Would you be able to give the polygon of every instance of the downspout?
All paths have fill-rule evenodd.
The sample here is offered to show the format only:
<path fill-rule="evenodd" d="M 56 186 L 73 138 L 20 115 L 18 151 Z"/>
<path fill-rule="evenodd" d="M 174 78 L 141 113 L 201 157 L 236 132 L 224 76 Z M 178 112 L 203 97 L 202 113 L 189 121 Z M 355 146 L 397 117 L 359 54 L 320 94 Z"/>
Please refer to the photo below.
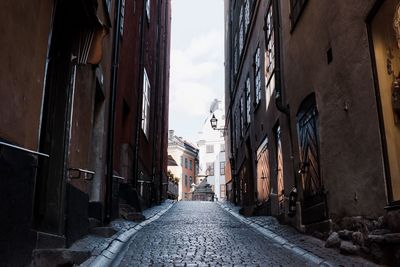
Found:
<path fill-rule="evenodd" d="M 157 15 L 158 13 L 157 22 L 157 38 L 156 43 L 157 41 L 156 62 L 156 69 L 155 74 L 156 72 L 155 97 L 155 106 L 154 110 L 155 112 L 153 122 L 152 159 L 152 175 L 153 185 L 156 189 L 157 160 L 155 151 L 157 146 L 158 136 L 159 138 L 158 132 L 160 124 L 160 121 L 157 114 L 161 114 L 159 110 L 161 105 L 159 105 L 159 91 L 161 91 L 162 86 L 160 86 L 160 77 L 159 79 L 160 71 L 160 44 L 161 40 L 160 36 L 161 32 L 161 13 L 162 1 L 157 1 L 158 8 Z M 156 198 L 156 202 L 159 202 L 160 196 Z M 163 182 L 159 180 L 160 184 Z M 154 192 L 156 195 L 157 197 L 157 192 Z"/>
<path fill-rule="evenodd" d="M 162 196 L 164 187 L 163 183 L 164 175 L 163 177 L 164 165 L 164 155 L 165 157 L 164 151 L 166 147 L 165 144 L 166 139 L 164 138 L 166 129 L 165 125 L 169 125 L 165 122 L 168 120 L 168 116 L 165 116 L 165 111 L 167 92 L 166 93 L 167 87 L 166 82 L 168 73 L 167 70 L 168 66 L 167 65 L 168 42 L 169 34 L 168 36 L 169 24 L 168 22 L 169 18 L 169 0 L 165 0 L 164 31 L 164 40 L 163 44 L 164 46 L 163 65 L 162 80 L 163 80 L 162 84 L 163 88 L 162 104 L 160 108 L 162 111 L 163 117 L 163 121 L 161 121 L 161 146 L 160 169 L 160 188 L 161 200 Z"/>
<path fill-rule="evenodd" d="M 142 9 L 142 14 L 140 22 L 140 53 L 139 68 L 138 91 L 137 117 L 136 126 L 135 147 L 134 162 L 134 166 L 133 175 L 134 175 L 132 183 L 133 183 L 133 188 L 137 188 L 137 178 L 139 174 L 139 148 L 141 129 L 142 120 L 142 116 L 143 94 L 143 87 L 144 65 L 144 61 L 145 35 L 144 28 L 146 13 L 146 0 L 143 0 Z"/>
<path fill-rule="evenodd" d="M 120 41 L 120 37 L 121 11 L 121 0 L 116 0 L 115 5 L 115 10 L 114 14 L 115 18 L 115 23 L 114 38 L 112 50 L 112 64 L 111 69 L 110 96 L 109 115 L 107 149 L 107 175 L 106 198 L 106 216 L 105 221 L 110 223 L 112 216 L 112 192 L 113 182 L 114 148 L 115 113 L 116 101 L 117 79 L 118 75 L 119 59 Z"/>
<path fill-rule="evenodd" d="M 278 51 L 276 51 L 277 57 L 275 57 L 279 59 L 279 62 L 276 74 L 278 76 L 276 80 L 278 81 L 278 85 L 276 88 L 275 103 L 278 110 L 286 116 L 289 129 L 290 149 L 290 158 L 292 163 L 292 167 L 294 178 L 294 185 L 296 189 L 298 185 L 298 178 L 294 161 L 294 146 L 292 128 L 290 113 L 290 108 L 288 104 L 285 106 L 283 102 L 282 89 L 284 82 L 282 72 L 282 63 L 283 61 L 281 56 L 282 46 L 282 36 L 280 32 L 281 30 L 280 10 L 279 1 L 274 1 L 273 3 L 276 7 L 274 11 L 275 17 L 275 21 L 277 21 L 279 31 L 278 36 L 275 40 L 279 42 L 278 48 L 279 47 Z"/>
<path fill-rule="evenodd" d="M 231 74 L 230 73 L 229 80 L 229 90 L 230 96 L 229 107 L 227 111 L 229 115 L 230 123 L 229 129 L 230 133 L 230 145 L 231 149 L 230 154 L 231 152 L 230 162 L 232 181 L 233 202 L 236 206 L 238 204 L 236 200 L 236 194 L 237 196 L 236 187 L 236 171 L 235 164 L 234 141 L 233 137 L 234 135 L 234 131 L 233 127 L 234 123 L 233 113 L 232 106 L 233 108 L 232 96 L 233 96 L 231 88 L 232 84 Z M 229 69 L 229 74 L 231 71 L 231 67 L 233 66 L 232 62 L 232 58 L 234 58 L 231 45 L 232 43 L 232 24 L 231 11 L 230 13 L 231 6 L 229 6 L 229 16 L 228 14 L 229 20 L 229 56 L 230 60 Z M 232 4 L 229 0 L 230 5 Z"/>

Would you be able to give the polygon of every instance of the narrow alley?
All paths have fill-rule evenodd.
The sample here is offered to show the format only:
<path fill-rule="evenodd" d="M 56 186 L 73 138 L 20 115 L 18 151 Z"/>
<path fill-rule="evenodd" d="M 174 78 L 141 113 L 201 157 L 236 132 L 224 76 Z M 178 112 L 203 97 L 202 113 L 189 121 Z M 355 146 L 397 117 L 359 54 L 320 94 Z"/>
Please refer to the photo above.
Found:
<path fill-rule="evenodd" d="M 3 0 L 0 10 L 0 244 L 0 267 L 78 267 L 175 266 L 179 267 L 250 266 L 400 266 L 400 0 L 308 1 L 304 0 Z"/>
<path fill-rule="evenodd" d="M 113 266 L 229 266 L 344 266 L 349 264 L 359 266 L 375 266 L 360 258 L 347 257 L 341 260 L 335 251 L 320 248 L 318 253 L 322 253 L 325 258 L 336 259 L 332 262 L 323 260 L 318 256 L 309 251 L 301 253 L 302 249 L 292 244 L 283 245 L 277 241 L 265 236 L 223 209 L 227 205 L 216 202 L 187 202 L 178 202 L 162 216 L 157 220 L 141 229 L 130 241 L 123 251 L 117 256 Z M 303 236 L 303 247 L 312 251 L 313 238 Z M 295 234 L 291 233 L 290 237 L 294 238 Z M 285 227 L 281 226 L 281 230 Z"/>

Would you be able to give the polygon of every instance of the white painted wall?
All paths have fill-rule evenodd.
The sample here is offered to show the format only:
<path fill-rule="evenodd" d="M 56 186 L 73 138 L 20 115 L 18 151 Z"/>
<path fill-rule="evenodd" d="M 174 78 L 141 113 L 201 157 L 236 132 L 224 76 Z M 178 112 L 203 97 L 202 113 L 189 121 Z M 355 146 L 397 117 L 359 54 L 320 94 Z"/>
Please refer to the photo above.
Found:
<path fill-rule="evenodd" d="M 225 175 L 220 175 L 220 162 L 225 162 L 225 152 L 221 150 L 221 146 L 225 144 L 224 136 L 223 135 L 224 131 L 216 130 L 212 130 L 210 120 L 212 116 L 212 113 L 205 122 L 199 135 L 197 144 L 199 148 L 200 169 L 199 172 L 200 175 L 206 175 L 206 166 L 207 162 L 214 162 L 214 176 L 208 176 L 207 180 L 210 185 L 214 186 L 214 191 L 219 200 L 221 199 L 220 194 L 220 185 L 225 183 Z M 217 128 L 225 128 L 225 117 L 223 106 L 223 102 L 219 101 L 218 105 L 213 107 L 214 114 L 218 121 Z M 214 145 L 214 153 L 207 153 L 206 150 L 207 145 Z"/>

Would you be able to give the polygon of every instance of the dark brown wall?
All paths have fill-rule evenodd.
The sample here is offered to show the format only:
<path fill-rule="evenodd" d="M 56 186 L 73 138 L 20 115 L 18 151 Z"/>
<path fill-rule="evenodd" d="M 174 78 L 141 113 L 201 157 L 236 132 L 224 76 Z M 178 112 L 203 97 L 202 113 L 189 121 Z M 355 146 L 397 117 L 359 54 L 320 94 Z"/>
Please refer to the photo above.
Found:
<path fill-rule="evenodd" d="M 372 7 L 374 0 L 349 2 L 333 1 L 309 1 L 294 31 L 290 34 L 289 7 L 286 0 L 282 5 L 282 21 L 284 73 L 286 98 L 291 108 L 292 121 L 295 122 L 295 115 L 303 99 L 312 92 L 316 92 L 317 104 L 319 113 L 321 164 L 323 178 L 328 194 L 329 209 L 332 214 L 363 215 L 380 216 L 386 203 L 384 177 L 378 118 L 367 29 L 365 20 Z M 331 47 L 333 52 L 333 61 L 328 65 L 326 52 Z"/>
<path fill-rule="evenodd" d="M 2 7 L 0 11 L 0 35 L 1 33 L 0 44 L 1 49 L 0 60 L 3 63 L 0 68 L 0 99 L 4 100 L 0 106 L 0 137 L 4 138 L 19 145 L 30 149 L 37 150 L 38 146 L 38 141 L 42 95 L 43 91 L 47 49 L 52 15 L 53 1 L 48 0 L 22 1 L 11 1 L 7 0 L 2 2 Z"/>

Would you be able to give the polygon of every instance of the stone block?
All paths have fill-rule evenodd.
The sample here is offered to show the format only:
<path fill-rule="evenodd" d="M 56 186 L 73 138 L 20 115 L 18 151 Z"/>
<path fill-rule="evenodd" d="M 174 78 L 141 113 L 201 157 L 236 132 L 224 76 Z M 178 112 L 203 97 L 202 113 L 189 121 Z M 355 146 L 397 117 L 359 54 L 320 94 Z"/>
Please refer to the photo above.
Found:
<path fill-rule="evenodd" d="M 384 218 L 384 223 L 387 227 L 389 229 L 393 232 L 395 233 L 400 232 L 400 210 L 397 210 L 393 211 L 388 211 Z"/>
<path fill-rule="evenodd" d="M 375 243 L 383 243 L 384 241 L 384 236 L 382 235 L 368 235 L 368 239 L 366 239 L 370 242 Z"/>
<path fill-rule="evenodd" d="M 346 241 L 342 241 L 340 247 L 340 253 L 348 255 L 355 255 L 359 254 L 360 251 L 360 247 L 353 244 L 353 243 Z"/>
<path fill-rule="evenodd" d="M 355 245 L 357 245 L 362 246 L 364 242 L 364 236 L 361 232 L 357 231 L 352 234 L 352 240 Z"/>
<path fill-rule="evenodd" d="M 351 231 L 344 229 L 346 230 L 342 230 L 338 231 L 339 237 L 344 240 L 347 240 L 348 241 L 352 239 L 353 231 Z"/>
<path fill-rule="evenodd" d="M 400 244 L 400 233 L 392 233 L 388 234 L 385 234 L 384 237 L 385 242 L 389 243 L 390 244 Z"/>
<path fill-rule="evenodd" d="M 341 241 L 337 232 L 333 232 L 328 238 L 326 241 L 325 246 L 325 247 L 330 248 L 339 248 L 341 244 Z"/>

